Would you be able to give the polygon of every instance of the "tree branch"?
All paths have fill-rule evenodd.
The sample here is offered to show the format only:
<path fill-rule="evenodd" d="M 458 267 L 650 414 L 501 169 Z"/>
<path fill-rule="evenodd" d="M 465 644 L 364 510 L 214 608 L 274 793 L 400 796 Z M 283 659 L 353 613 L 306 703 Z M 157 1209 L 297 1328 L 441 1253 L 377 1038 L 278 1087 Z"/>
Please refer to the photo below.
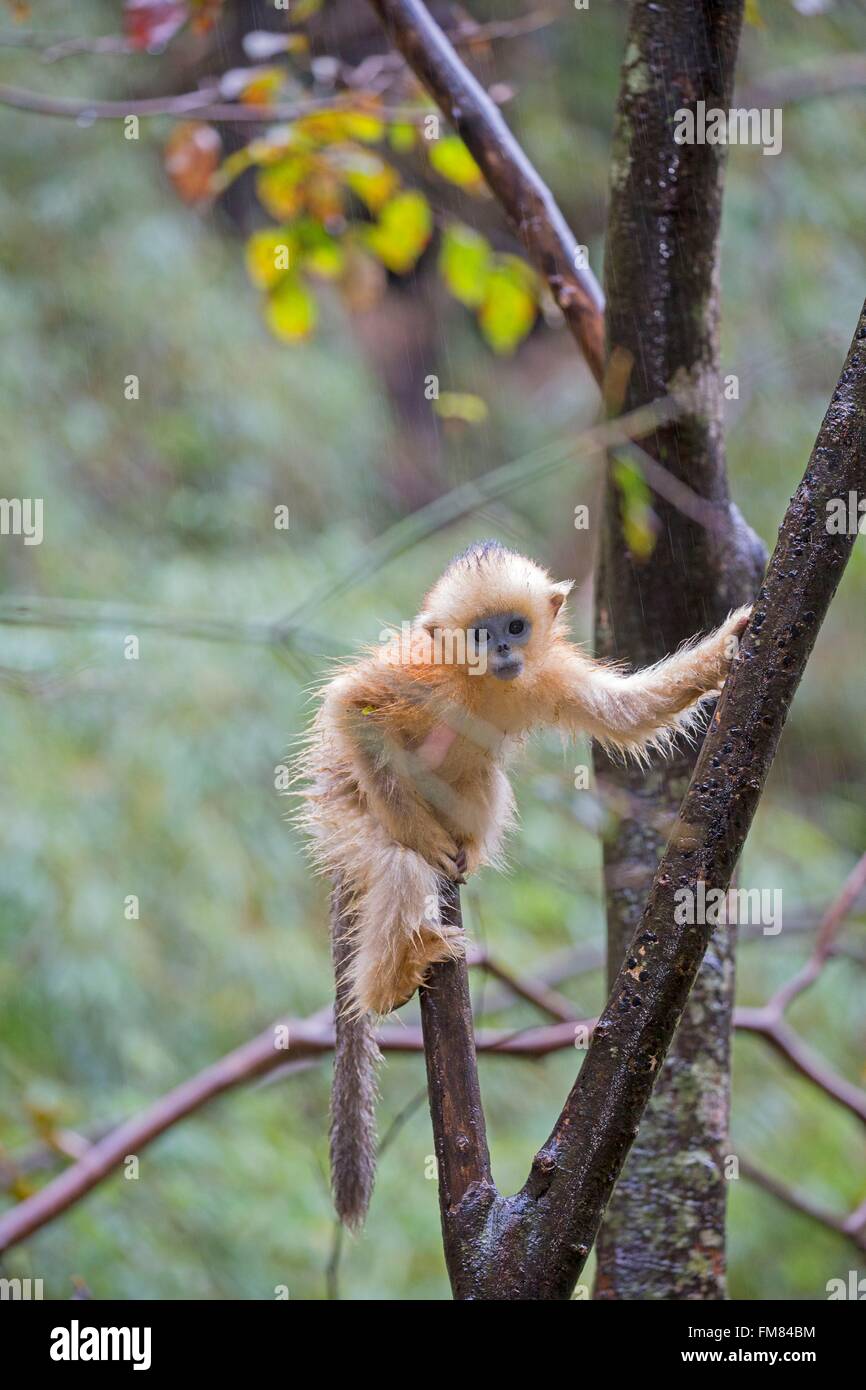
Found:
<path fill-rule="evenodd" d="M 499 110 L 462 61 L 421 0 L 370 0 L 387 33 L 462 138 L 509 219 L 528 256 L 546 280 L 597 382 L 601 383 L 604 371 L 603 295 L 593 272 L 583 265 L 583 255 L 551 193 L 511 133 Z"/>
<path fill-rule="evenodd" d="M 840 1217 L 787 1185 L 777 1178 L 746 1159 L 740 1157 L 739 1166 L 741 1175 L 770 1194 L 793 1210 L 851 1240 L 859 1250 L 866 1251 L 866 1208 L 861 1206 L 846 1217 Z"/>
<path fill-rule="evenodd" d="M 475 1041 L 466 960 L 462 959 L 440 963 L 420 992 L 421 1013 L 429 1099 L 438 1171 L 438 1185 L 446 1262 L 450 1270 L 460 1265 L 472 1246 L 465 1238 L 466 1211 L 486 1210 L 495 1197 L 477 1069 Z M 444 922 L 459 927 L 462 923 L 457 885 L 449 884 L 441 892 L 441 911 Z"/>
<path fill-rule="evenodd" d="M 100 120 L 124 120 L 133 115 L 143 118 L 166 116 L 177 118 L 195 117 L 200 120 L 224 123 L 269 123 L 295 120 L 312 113 L 346 107 L 357 109 L 365 105 L 363 93 L 336 94 L 289 103 L 253 104 L 220 101 L 218 87 L 208 87 L 185 93 L 157 97 L 108 100 L 81 98 L 60 98 L 0 83 L 0 105 L 44 116 L 89 122 Z M 385 110 L 375 101 L 369 108 L 378 115 L 410 122 L 422 121 L 425 113 L 407 106 Z"/>
<path fill-rule="evenodd" d="M 866 305 L 801 485 L 787 511 L 753 615 L 702 748 L 677 821 L 656 875 L 642 918 L 591 1041 L 584 1064 L 551 1135 L 536 1155 L 524 1189 L 513 1198 L 486 1195 L 483 1207 L 469 1200 L 443 1211 L 443 1222 L 460 1229 L 462 1261 L 449 1269 L 457 1298 L 553 1300 L 568 1298 L 584 1264 L 712 936 L 712 922 L 687 920 L 680 894 L 697 903 L 697 883 L 726 892 L 763 789 L 791 701 L 857 535 L 830 534 L 827 525 L 828 506 L 835 498 L 866 492 Z"/>

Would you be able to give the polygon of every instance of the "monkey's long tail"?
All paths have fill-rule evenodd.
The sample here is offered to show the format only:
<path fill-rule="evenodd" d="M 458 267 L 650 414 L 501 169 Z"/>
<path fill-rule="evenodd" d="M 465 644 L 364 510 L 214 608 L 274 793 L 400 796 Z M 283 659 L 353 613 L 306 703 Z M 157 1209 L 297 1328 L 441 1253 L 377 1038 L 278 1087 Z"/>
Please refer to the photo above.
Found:
<path fill-rule="evenodd" d="M 376 1106 L 378 1098 L 377 1072 L 381 1054 L 376 1041 L 373 1016 L 368 1012 L 359 1015 L 350 1011 L 348 965 L 353 951 L 351 914 L 344 911 L 343 896 L 338 883 L 332 892 L 330 927 L 336 986 L 335 1009 L 335 1054 L 331 1096 L 330 1147 L 331 1184 L 336 1211 L 342 1222 L 351 1229 L 358 1229 L 363 1223 L 371 1197 L 376 1170 Z"/>

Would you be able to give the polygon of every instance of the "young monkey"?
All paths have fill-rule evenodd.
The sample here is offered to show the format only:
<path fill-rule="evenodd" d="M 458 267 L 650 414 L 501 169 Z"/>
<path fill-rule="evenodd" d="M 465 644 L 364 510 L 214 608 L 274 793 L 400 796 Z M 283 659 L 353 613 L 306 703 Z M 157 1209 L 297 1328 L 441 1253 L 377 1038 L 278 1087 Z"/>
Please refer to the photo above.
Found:
<path fill-rule="evenodd" d="M 331 1125 L 332 1180 L 338 1213 L 351 1226 L 360 1225 L 368 1205 L 375 1164 L 375 1019 L 408 1001 L 433 963 L 463 953 L 462 935 L 439 920 L 439 879 L 444 876 L 460 883 L 484 864 L 500 865 L 503 836 L 515 818 L 513 796 L 504 768 L 528 731 L 542 725 L 558 726 L 566 735 L 583 731 L 615 751 L 640 757 L 699 727 L 701 698 L 721 687 L 750 610 L 738 609 L 715 633 L 632 675 L 592 659 L 569 641 L 562 608 L 572 584 L 555 582 L 540 564 L 488 540 L 456 557 L 427 595 L 422 610 L 409 629 L 344 669 L 325 687 L 303 761 L 305 803 L 300 819 L 312 836 L 315 862 L 337 884 L 331 921 L 337 985 L 337 1039 Z"/>

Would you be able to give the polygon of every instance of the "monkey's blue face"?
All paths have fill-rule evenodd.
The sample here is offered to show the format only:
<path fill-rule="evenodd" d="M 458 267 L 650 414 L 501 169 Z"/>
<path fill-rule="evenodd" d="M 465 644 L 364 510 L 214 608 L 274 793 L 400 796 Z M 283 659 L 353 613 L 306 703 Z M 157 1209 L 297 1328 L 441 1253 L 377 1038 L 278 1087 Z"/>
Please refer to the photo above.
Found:
<path fill-rule="evenodd" d="M 470 642 L 476 649 L 479 656 L 486 655 L 487 669 L 500 680 L 511 680 L 520 675 L 523 669 L 524 659 L 521 649 L 529 640 L 532 625 L 529 619 L 517 611 L 498 614 L 488 615 L 478 619 L 468 630 Z"/>

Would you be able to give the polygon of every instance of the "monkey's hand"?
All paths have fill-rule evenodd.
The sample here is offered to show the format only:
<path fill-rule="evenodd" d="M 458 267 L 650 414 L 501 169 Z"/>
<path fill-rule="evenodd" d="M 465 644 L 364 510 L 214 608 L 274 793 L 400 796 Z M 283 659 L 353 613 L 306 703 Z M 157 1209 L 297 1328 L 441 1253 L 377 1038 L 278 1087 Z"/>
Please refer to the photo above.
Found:
<path fill-rule="evenodd" d="M 747 626 L 752 612 L 751 604 L 734 611 L 725 622 L 712 634 L 693 649 L 696 654 L 706 649 L 706 660 L 700 671 L 707 683 L 705 687 L 706 693 L 720 688 L 726 679 L 731 663 L 739 648 L 739 641 Z"/>
<path fill-rule="evenodd" d="M 414 846 L 437 871 L 457 883 L 466 883 L 467 861 L 465 852 L 447 831 L 431 818 L 430 839 L 428 843 Z"/>

